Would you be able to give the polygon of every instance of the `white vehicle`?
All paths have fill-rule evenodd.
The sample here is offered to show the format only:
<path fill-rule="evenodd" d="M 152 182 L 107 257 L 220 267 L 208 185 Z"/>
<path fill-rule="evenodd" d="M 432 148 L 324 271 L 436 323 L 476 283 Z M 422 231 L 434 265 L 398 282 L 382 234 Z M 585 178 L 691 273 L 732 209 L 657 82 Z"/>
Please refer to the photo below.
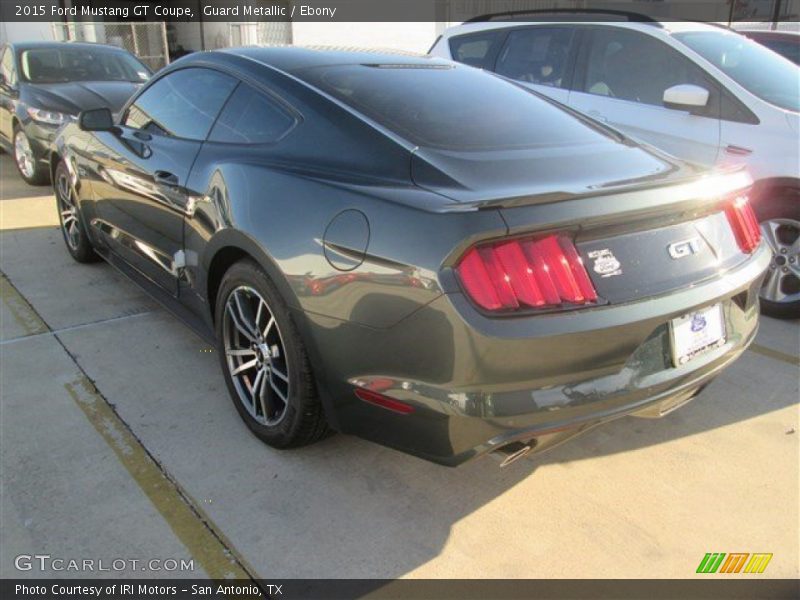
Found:
<path fill-rule="evenodd" d="M 616 128 L 631 137 L 681 158 L 709 165 L 745 163 L 756 182 L 751 194 L 764 234 L 775 255 L 761 291 L 763 312 L 778 317 L 800 317 L 800 69 L 788 60 L 727 28 L 704 23 L 648 21 L 645 17 L 629 15 L 631 21 L 620 20 L 620 12 L 609 16 L 617 20 L 584 22 L 554 20 L 530 22 L 543 15 L 527 13 L 484 16 L 446 30 L 429 52 L 511 78 L 546 96 Z M 547 18 L 565 18 L 563 14 L 550 13 Z"/>

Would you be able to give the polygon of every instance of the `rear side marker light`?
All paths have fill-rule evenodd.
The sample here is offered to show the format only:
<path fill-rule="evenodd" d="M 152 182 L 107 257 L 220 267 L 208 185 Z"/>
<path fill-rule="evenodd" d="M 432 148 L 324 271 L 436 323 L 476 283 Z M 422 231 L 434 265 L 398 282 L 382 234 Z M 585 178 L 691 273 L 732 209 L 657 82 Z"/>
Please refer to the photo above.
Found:
<path fill-rule="evenodd" d="M 553 308 L 564 304 L 579 305 L 596 303 L 597 294 L 583 263 L 571 239 L 564 235 L 557 234 L 541 238 L 523 238 L 482 244 L 469 249 L 456 266 L 456 272 L 461 283 L 470 298 L 480 307 L 489 311 L 509 311 L 532 308 Z"/>
<path fill-rule="evenodd" d="M 747 196 L 741 195 L 728 203 L 725 209 L 726 216 L 734 233 L 737 242 L 741 250 L 746 253 L 752 253 L 758 246 L 761 240 L 761 230 L 758 222 Z"/>
<path fill-rule="evenodd" d="M 414 412 L 414 407 L 405 403 L 386 396 L 374 391 L 362 388 L 357 388 L 354 392 L 357 397 L 362 400 L 371 404 L 402 414 L 409 414 Z"/>

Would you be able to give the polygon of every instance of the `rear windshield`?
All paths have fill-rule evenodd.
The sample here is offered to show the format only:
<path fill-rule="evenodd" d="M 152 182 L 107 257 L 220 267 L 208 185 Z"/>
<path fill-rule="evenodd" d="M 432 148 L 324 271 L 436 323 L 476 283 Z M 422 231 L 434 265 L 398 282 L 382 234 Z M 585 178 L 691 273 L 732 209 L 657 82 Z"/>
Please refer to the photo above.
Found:
<path fill-rule="evenodd" d="M 117 81 L 144 82 L 149 78 L 150 72 L 144 65 L 127 52 L 99 47 L 87 48 L 73 47 L 66 44 L 61 47 L 50 47 L 25 50 L 21 55 L 21 69 L 24 80 L 34 83 L 54 83 L 80 81 Z"/>
<path fill-rule="evenodd" d="M 422 146 L 461 149 L 501 149 L 591 143 L 607 138 L 602 134 L 561 109 L 518 86 L 497 76 L 462 65 L 433 65 L 341 65 L 305 69 L 299 75 L 314 85 L 413 143 Z"/>

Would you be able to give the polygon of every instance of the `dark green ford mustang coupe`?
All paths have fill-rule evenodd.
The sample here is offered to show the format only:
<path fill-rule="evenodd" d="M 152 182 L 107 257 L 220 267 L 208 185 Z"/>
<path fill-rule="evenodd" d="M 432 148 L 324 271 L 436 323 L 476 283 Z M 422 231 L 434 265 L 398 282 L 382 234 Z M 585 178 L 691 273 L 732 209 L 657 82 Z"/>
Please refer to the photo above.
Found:
<path fill-rule="evenodd" d="M 440 59 L 361 52 L 336 52 L 293 48 L 249 49 L 192 54 L 158 73 L 126 106 L 116 121 L 103 109 L 85 112 L 60 132 L 51 164 L 67 249 L 78 262 L 104 257 L 216 344 L 233 403 L 251 430 L 271 446 L 285 448 L 314 442 L 331 429 L 360 436 L 442 464 L 453 465 L 492 452 L 506 464 L 532 450 L 540 451 L 602 422 L 625 415 L 660 416 L 691 399 L 748 347 L 757 329 L 759 284 L 770 259 L 748 201 L 749 176 L 743 172 L 709 173 L 667 157 L 495 75 Z"/>

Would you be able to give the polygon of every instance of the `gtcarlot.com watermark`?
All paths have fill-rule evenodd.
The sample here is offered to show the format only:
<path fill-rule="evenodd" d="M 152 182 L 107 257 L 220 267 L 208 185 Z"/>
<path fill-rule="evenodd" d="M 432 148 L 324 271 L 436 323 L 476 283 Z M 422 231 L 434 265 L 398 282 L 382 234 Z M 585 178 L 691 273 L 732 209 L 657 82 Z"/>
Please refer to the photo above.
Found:
<path fill-rule="evenodd" d="M 194 559 L 187 559 L 158 558 L 145 560 L 125 558 L 114 558 L 110 559 L 98 558 L 77 558 L 57 557 L 47 554 L 22 554 L 15 557 L 14 562 L 15 568 L 20 571 L 64 571 L 93 573 L 94 572 L 146 571 L 161 572 L 194 572 Z"/>

